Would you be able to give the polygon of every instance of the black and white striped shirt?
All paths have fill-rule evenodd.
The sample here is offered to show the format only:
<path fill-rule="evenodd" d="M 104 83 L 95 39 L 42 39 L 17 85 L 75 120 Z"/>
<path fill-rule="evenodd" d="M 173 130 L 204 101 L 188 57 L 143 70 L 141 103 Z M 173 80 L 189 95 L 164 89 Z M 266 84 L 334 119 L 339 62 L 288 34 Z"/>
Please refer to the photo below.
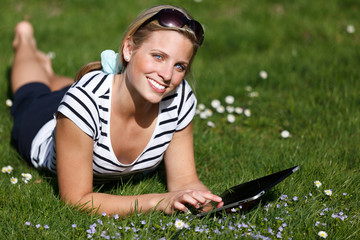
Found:
<path fill-rule="evenodd" d="M 110 74 L 105 74 L 100 71 L 94 71 L 87 74 L 72 86 L 65 95 L 60 104 L 58 111 L 63 114 L 71 120 L 84 132 L 93 139 L 94 143 L 93 156 L 93 167 L 94 179 L 109 179 L 155 168 L 161 161 L 174 133 L 184 128 L 191 122 L 195 112 L 197 100 L 186 80 L 183 80 L 179 86 L 173 91 L 163 98 L 159 105 L 159 111 L 156 125 L 152 136 L 146 147 L 133 163 L 127 165 L 119 162 L 112 148 L 110 136 L 110 119 L 112 86 L 114 75 Z M 54 119 L 42 128 L 34 139 L 32 146 L 32 161 L 35 167 L 46 167 L 51 171 L 56 172 L 55 131 L 56 120 Z"/>

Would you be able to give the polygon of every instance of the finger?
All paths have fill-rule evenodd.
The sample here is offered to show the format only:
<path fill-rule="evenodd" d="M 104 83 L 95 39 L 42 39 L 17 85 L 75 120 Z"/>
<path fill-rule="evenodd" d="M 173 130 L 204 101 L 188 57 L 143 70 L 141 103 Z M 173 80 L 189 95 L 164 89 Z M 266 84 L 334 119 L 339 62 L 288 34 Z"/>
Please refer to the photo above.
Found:
<path fill-rule="evenodd" d="M 175 209 L 182 211 L 186 213 L 188 210 L 188 209 L 185 205 L 180 202 L 176 201 L 173 206 L 174 206 L 174 210 Z"/>
<path fill-rule="evenodd" d="M 204 198 L 206 198 L 206 200 L 208 200 L 216 202 L 221 202 L 222 200 L 222 198 L 218 196 L 211 193 L 212 192 L 202 191 L 201 193 Z"/>
<path fill-rule="evenodd" d="M 223 207 L 224 206 L 224 202 L 222 201 L 218 203 L 217 208 Z"/>
<path fill-rule="evenodd" d="M 190 192 L 192 193 L 187 193 L 183 195 L 180 199 L 181 202 L 185 204 L 187 203 L 190 204 L 196 208 L 199 208 L 200 207 L 198 202 L 199 202 L 197 198 L 203 198 L 198 194 L 195 193 L 197 192 Z"/>
<path fill-rule="evenodd" d="M 191 193 L 191 197 L 195 200 L 196 200 L 196 205 L 198 205 L 194 207 L 199 208 L 200 206 L 199 204 L 203 205 L 206 204 L 207 200 L 208 201 L 206 197 L 203 196 L 201 192 L 195 191 Z"/>

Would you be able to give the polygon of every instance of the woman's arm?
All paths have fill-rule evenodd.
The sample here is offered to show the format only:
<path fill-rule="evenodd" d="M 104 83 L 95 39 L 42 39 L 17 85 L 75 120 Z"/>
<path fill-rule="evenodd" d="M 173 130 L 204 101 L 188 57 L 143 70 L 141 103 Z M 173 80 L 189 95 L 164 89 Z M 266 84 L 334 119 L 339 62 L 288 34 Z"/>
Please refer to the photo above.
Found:
<path fill-rule="evenodd" d="M 192 199 L 187 196 L 188 192 L 193 192 L 188 190 L 172 191 L 168 193 L 159 193 L 130 196 L 121 196 L 102 193 L 93 193 L 93 168 L 92 164 L 93 144 L 93 140 L 76 126 L 72 121 L 60 114 L 57 119 L 56 136 L 57 172 L 59 189 L 61 198 L 67 203 L 76 206 L 82 206 L 89 211 L 105 212 L 108 214 L 128 215 L 134 212 L 137 205 L 137 211 L 148 212 L 155 208 L 166 213 L 172 213 L 174 209 L 183 210 L 182 206 L 178 206 L 177 202 L 188 202 L 192 204 Z M 204 196 L 211 196 L 211 194 L 206 192 Z"/>
<path fill-rule="evenodd" d="M 185 195 L 182 202 L 176 203 L 177 209 L 186 211 L 185 203 L 187 202 L 198 208 L 199 204 L 204 205 L 210 201 L 219 202 L 218 207 L 221 207 L 223 203 L 221 198 L 211 193 L 208 189 L 199 179 L 196 170 L 193 146 L 193 127 L 192 122 L 184 129 L 175 133 L 165 155 L 165 161 L 167 180 L 167 185 L 170 192 L 181 191 L 187 191 Z"/>

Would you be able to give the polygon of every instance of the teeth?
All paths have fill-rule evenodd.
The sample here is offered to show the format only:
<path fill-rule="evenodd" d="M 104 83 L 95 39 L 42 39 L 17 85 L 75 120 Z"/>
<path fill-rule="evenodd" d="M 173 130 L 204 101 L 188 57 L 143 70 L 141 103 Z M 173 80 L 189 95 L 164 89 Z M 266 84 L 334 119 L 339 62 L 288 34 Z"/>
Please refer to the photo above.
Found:
<path fill-rule="evenodd" d="M 155 81 L 149 78 L 148 79 L 151 83 L 151 84 L 160 90 L 166 89 L 165 88 L 165 87 L 159 84 Z"/>

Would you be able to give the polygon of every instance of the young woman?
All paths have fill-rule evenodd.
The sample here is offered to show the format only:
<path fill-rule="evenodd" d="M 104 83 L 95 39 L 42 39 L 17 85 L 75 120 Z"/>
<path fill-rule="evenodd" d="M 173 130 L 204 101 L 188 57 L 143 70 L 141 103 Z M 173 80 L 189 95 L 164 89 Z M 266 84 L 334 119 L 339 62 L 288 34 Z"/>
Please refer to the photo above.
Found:
<path fill-rule="evenodd" d="M 11 111 L 14 118 L 12 137 L 21 155 L 36 167 L 48 169 L 57 174 L 60 196 L 65 202 L 76 206 L 85 205 L 89 210 L 124 215 L 132 213 L 137 205 L 137 211 L 148 212 L 155 208 L 166 213 L 177 211 L 187 211 L 186 205 L 190 204 L 196 208 L 211 201 L 218 202 L 218 208 L 223 205 L 222 199 L 211 193 L 208 189 L 198 178 L 194 163 L 192 120 L 195 111 L 196 99 L 189 85 L 184 78 L 189 69 L 197 49 L 203 43 L 203 28 L 184 9 L 167 5 L 161 5 L 149 9 L 141 13 L 129 27 L 124 36 L 118 55 L 107 51 L 102 53 L 102 62 L 91 63 L 82 68 L 76 77 L 76 82 L 69 78 L 56 76 L 46 55 L 37 49 L 32 26 L 27 22 L 21 22 L 16 26 L 13 46 L 15 53 L 11 84 L 14 95 L 14 104 Z M 93 192 L 93 183 L 114 180 L 137 173 L 154 170 L 163 159 L 165 163 L 168 192 L 131 196 L 120 196 Z"/>

